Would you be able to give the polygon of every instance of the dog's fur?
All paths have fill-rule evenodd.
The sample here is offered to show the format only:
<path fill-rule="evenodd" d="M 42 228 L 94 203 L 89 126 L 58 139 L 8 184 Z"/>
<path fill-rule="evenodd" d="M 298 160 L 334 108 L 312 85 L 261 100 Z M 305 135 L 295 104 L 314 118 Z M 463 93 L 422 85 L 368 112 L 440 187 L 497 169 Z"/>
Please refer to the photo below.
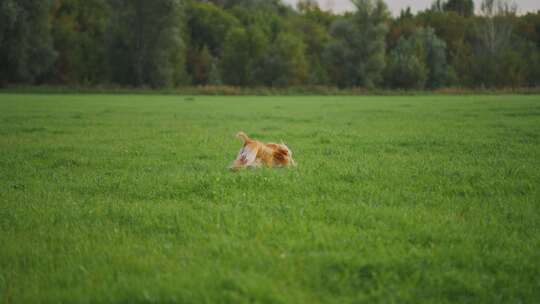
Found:
<path fill-rule="evenodd" d="M 230 169 L 235 171 L 247 167 L 258 167 L 262 166 L 275 167 L 296 166 L 296 164 L 292 157 L 292 152 L 285 144 L 265 143 L 249 138 L 244 132 L 239 132 L 235 135 L 245 143 L 244 144 L 236 159 L 230 167 Z"/>

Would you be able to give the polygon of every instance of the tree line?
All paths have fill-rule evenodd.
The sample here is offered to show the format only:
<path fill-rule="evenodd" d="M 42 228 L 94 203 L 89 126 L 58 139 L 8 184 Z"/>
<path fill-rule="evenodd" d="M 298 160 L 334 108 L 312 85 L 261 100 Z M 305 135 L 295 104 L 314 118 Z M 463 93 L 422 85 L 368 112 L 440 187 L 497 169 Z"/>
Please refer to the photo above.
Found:
<path fill-rule="evenodd" d="M 402 10 L 398 16 L 392 18 L 383 0 L 352 0 L 355 11 L 339 14 L 322 10 L 314 0 L 301 0 L 295 8 L 278 0 L 0 0 L 0 85 L 20 84 L 81 85 L 114 85 L 155 88 L 200 85 L 261 86 L 276 87 L 299 86 L 330 86 L 344 88 L 433 89 L 445 87 L 534 87 L 540 85 L 540 12 L 518 15 L 516 5 L 508 0 L 484 0 L 477 9 L 472 0 L 435 0 L 430 8 L 415 14 L 410 9 Z"/>

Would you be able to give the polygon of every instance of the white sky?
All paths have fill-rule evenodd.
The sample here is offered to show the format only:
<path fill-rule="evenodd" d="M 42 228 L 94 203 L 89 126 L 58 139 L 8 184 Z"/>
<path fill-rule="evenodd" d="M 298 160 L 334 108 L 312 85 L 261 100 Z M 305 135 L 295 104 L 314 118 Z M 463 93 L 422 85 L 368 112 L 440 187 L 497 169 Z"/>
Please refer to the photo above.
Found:
<path fill-rule="evenodd" d="M 409 6 L 415 11 L 422 10 L 430 7 L 433 0 L 385 0 L 385 1 L 394 15 L 398 15 L 401 9 L 405 8 Z M 321 8 L 326 9 L 331 8 L 337 12 L 341 12 L 352 8 L 351 0 L 318 0 Z M 540 0 L 514 0 L 518 5 L 520 14 L 529 11 L 535 11 L 540 10 Z M 295 5 L 298 0 L 284 0 L 284 2 Z M 475 0 L 475 5 L 478 9 L 481 0 Z"/>

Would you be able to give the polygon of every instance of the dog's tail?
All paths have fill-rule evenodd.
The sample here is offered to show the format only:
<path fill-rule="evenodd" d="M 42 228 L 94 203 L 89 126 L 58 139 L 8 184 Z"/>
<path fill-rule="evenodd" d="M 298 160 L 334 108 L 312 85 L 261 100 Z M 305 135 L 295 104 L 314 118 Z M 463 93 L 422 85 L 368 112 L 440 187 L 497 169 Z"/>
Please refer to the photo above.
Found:
<path fill-rule="evenodd" d="M 241 131 L 236 134 L 236 137 L 244 141 L 244 143 L 251 141 L 251 139 L 243 132 Z"/>

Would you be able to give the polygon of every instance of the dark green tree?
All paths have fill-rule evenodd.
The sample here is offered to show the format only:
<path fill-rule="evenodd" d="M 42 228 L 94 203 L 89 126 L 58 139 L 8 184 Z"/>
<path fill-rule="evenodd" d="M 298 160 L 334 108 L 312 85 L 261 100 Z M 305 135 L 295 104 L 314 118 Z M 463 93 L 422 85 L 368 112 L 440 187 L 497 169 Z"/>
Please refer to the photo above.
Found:
<path fill-rule="evenodd" d="M 517 7 L 514 3 L 508 0 L 484 0 L 481 4 L 482 15 L 477 21 L 475 28 L 476 39 L 474 47 L 474 55 L 473 77 L 476 86 L 482 86 L 491 87 L 516 85 L 517 73 L 516 69 L 519 62 L 519 48 L 516 47 L 520 40 L 515 38 L 513 21 L 516 15 Z"/>
<path fill-rule="evenodd" d="M 52 26 L 51 30 L 54 42 L 54 48 L 59 53 L 50 76 L 50 80 L 62 83 L 74 84 L 78 83 L 93 84 L 108 82 L 108 73 L 106 61 L 106 54 L 105 35 L 109 14 L 108 6 L 104 0 L 56 0 L 51 14 Z"/>
<path fill-rule="evenodd" d="M 431 89 L 442 87 L 448 84 L 450 77 L 450 68 L 447 63 L 446 50 L 446 43 L 438 37 L 436 36 L 435 31 L 431 28 L 420 28 L 410 38 L 417 48 L 418 59 L 426 66 L 428 73 L 427 72 L 426 86 Z"/>
<path fill-rule="evenodd" d="M 334 21 L 330 29 L 330 33 L 332 38 L 325 46 L 323 57 L 325 67 L 327 68 L 329 78 L 332 83 L 340 87 L 350 87 L 358 85 L 358 72 L 359 63 L 362 59 L 359 53 L 355 52 L 355 48 L 359 47 L 360 43 L 358 30 L 350 19 L 339 19 Z"/>
<path fill-rule="evenodd" d="M 109 0 L 113 12 L 108 31 L 108 56 L 112 71 L 112 80 L 117 83 L 137 86 L 148 85 L 154 87 L 161 87 L 175 85 L 183 82 L 185 78 L 184 68 L 185 62 L 185 45 L 182 38 L 183 25 L 182 0 L 155 0 L 151 1 L 139 0 Z"/>
<path fill-rule="evenodd" d="M 427 11 L 417 14 L 416 19 L 419 25 L 428 28 L 433 28 L 437 37 L 444 41 L 446 45 L 446 50 L 447 60 L 455 73 L 451 73 L 455 79 L 451 82 L 457 81 L 461 85 L 472 86 L 472 74 L 471 69 L 474 64 L 472 60 L 473 46 L 476 41 L 476 36 L 474 28 L 475 19 L 464 17 L 453 12 L 450 13 L 446 12 Z"/>
<path fill-rule="evenodd" d="M 443 6 L 445 11 L 451 11 L 455 12 L 460 15 L 465 17 L 469 17 L 474 15 L 474 4 L 473 0 L 448 0 Z"/>
<path fill-rule="evenodd" d="M 193 84 L 200 85 L 205 85 L 209 84 L 211 70 L 214 59 L 208 47 L 204 46 L 201 50 L 194 49 L 190 49 L 189 54 L 189 70 L 192 76 Z"/>
<path fill-rule="evenodd" d="M 0 84 L 10 82 L 33 83 L 43 75 L 48 72 L 54 61 L 56 54 L 54 50 L 50 33 L 50 26 L 48 20 L 51 7 L 52 1 L 48 0 L 0 0 Z"/>
<path fill-rule="evenodd" d="M 451 71 L 446 59 L 446 46 L 445 42 L 438 38 L 432 28 L 419 28 L 408 38 L 402 37 L 399 41 L 395 49 L 393 49 L 389 57 L 386 75 L 387 85 L 394 87 L 421 89 L 428 88 L 432 89 L 442 87 L 448 84 L 450 79 Z"/>
<path fill-rule="evenodd" d="M 391 52 L 388 57 L 388 63 L 385 72 L 385 85 L 392 88 L 417 89 L 424 89 L 428 75 L 428 69 L 418 56 L 418 46 L 413 39 L 406 39 L 405 37 L 401 37 L 396 46 Z"/>
<path fill-rule="evenodd" d="M 306 80 L 308 84 L 317 85 L 321 85 L 328 84 L 329 79 L 327 73 L 324 63 L 323 53 L 325 46 L 330 40 L 330 36 L 324 25 L 311 18 L 305 18 L 305 16 L 300 15 L 290 18 L 289 22 L 290 31 L 295 33 L 299 37 L 301 38 L 305 46 L 305 56 L 308 63 L 308 76 Z"/>
<path fill-rule="evenodd" d="M 200 50 L 206 46 L 209 48 L 213 56 L 219 55 L 222 51 L 222 45 L 230 29 L 239 25 L 239 21 L 233 15 L 222 9 L 212 4 L 204 3 L 193 3 L 188 6 L 187 11 L 188 29 L 190 40 L 190 48 Z"/>
<path fill-rule="evenodd" d="M 225 83 L 231 85 L 240 86 L 248 84 L 249 80 L 252 56 L 252 48 L 250 38 L 248 33 L 244 28 L 238 27 L 231 30 L 228 34 L 225 40 L 221 63 L 221 68 L 223 75 L 228 75 L 224 80 Z"/>
<path fill-rule="evenodd" d="M 329 30 L 333 38 L 326 46 L 324 55 L 325 63 L 329 70 L 329 76 L 339 87 L 351 87 L 356 86 L 373 87 L 380 83 L 385 66 L 386 36 L 388 30 L 387 23 L 389 15 L 386 5 L 380 0 L 353 0 L 357 10 L 352 16 L 336 20 Z"/>
<path fill-rule="evenodd" d="M 385 67 L 385 37 L 388 31 L 387 23 L 390 16 L 386 4 L 381 0 L 352 0 L 357 10 L 353 17 L 353 21 L 358 31 L 360 44 L 353 50 L 360 54 L 360 61 L 355 63 L 358 69 L 357 84 L 366 87 L 373 87 L 382 81 L 382 73 Z"/>
<path fill-rule="evenodd" d="M 230 31 L 225 41 L 221 62 L 221 67 L 222 75 L 226 75 L 223 79 L 224 83 L 231 85 L 239 86 L 262 85 L 263 80 L 257 77 L 265 70 L 262 64 L 265 55 L 269 47 L 269 39 L 260 29 L 253 27 L 247 29 L 239 27 Z"/>
<path fill-rule="evenodd" d="M 270 45 L 266 51 L 265 54 L 255 75 L 265 86 L 292 86 L 304 84 L 306 80 L 308 72 L 307 61 L 305 57 L 305 46 L 301 39 L 296 36 L 289 33 L 281 33 Z"/>

